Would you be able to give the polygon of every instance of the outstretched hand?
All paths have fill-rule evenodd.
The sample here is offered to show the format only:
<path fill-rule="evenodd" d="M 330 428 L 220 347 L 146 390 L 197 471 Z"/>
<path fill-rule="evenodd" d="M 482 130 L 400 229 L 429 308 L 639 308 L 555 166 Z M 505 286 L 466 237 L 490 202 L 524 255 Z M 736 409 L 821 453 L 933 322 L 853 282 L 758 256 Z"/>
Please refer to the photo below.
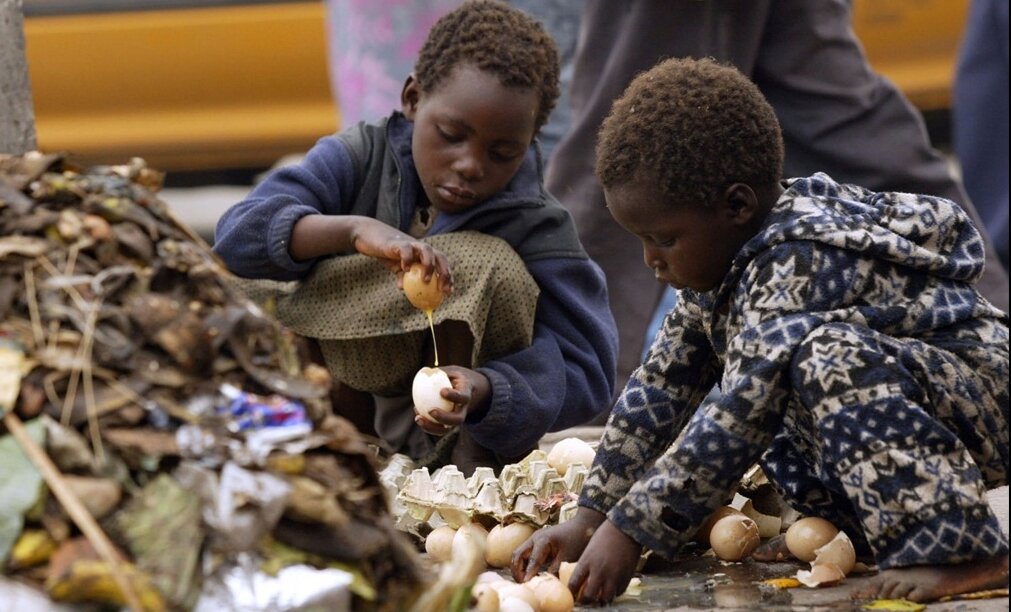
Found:
<path fill-rule="evenodd" d="M 606 604 L 625 591 L 630 581 L 641 556 L 642 548 L 637 542 L 622 532 L 608 520 L 601 524 L 594 534 L 580 557 L 579 562 L 573 572 L 568 585 L 578 603 L 587 604 Z"/>
<path fill-rule="evenodd" d="M 549 573 L 557 574 L 560 564 L 564 561 L 573 561 L 579 558 L 594 532 L 605 519 L 603 514 L 585 507 L 580 507 L 575 517 L 567 521 L 551 527 L 537 531 L 514 551 L 510 566 L 512 576 L 516 582 L 525 582 L 537 575 L 545 565 Z"/>

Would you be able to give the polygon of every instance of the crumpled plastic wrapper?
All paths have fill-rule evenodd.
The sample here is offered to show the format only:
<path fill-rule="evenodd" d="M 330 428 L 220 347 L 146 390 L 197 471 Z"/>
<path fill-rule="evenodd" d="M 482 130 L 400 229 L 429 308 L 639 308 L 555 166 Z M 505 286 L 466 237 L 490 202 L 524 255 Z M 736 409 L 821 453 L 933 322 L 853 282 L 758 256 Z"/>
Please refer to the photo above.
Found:
<path fill-rule="evenodd" d="M 222 566 L 212 575 L 205 579 L 202 593 L 193 612 L 261 612 L 319 610 L 337 611 L 350 610 L 352 574 L 339 569 L 318 569 L 305 565 L 293 565 L 281 569 L 275 577 L 258 570 L 256 557 L 248 554 L 237 555 L 234 562 Z"/>

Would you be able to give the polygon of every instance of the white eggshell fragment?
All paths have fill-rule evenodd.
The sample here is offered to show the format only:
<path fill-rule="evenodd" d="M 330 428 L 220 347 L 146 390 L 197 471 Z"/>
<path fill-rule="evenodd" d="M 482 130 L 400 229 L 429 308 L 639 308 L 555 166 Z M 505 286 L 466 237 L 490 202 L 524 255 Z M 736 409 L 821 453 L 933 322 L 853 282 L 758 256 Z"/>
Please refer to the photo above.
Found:
<path fill-rule="evenodd" d="M 814 551 L 816 556 L 812 563 L 813 566 L 818 565 L 825 565 L 829 564 L 834 565 L 841 570 L 844 575 L 848 575 L 852 570 L 856 562 L 856 556 L 854 547 L 850 539 L 845 532 L 839 531 L 832 540 Z"/>
<path fill-rule="evenodd" d="M 767 515 L 760 512 L 754 508 L 751 500 L 749 500 L 741 507 L 741 512 L 756 522 L 758 526 L 760 537 L 764 539 L 771 538 L 779 534 L 782 527 L 782 518 L 778 516 Z"/>
<path fill-rule="evenodd" d="M 738 561 L 748 556 L 756 549 L 760 542 L 758 527 L 754 520 L 742 514 L 733 514 L 719 519 L 713 526 L 709 536 L 710 544 L 714 552 L 720 559 L 728 561 Z"/>
<path fill-rule="evenodd" d="M 808 517 L 799 520 L 789 527 L 785 537 L 787 547 L 791 554 L 801 561 L 810 562 L 814 560 L 816 555 L 815 550 L 825 545 L 835 537 L 839 530 L 827 520 L 816 517 Z"/>
<path fill-rule="evenodd" d="M 432 409 L 438 409 L 448 412 L 453 410 L 454 404 L 441 396 L 440 391 L 445 388 L 453 388 L 447 373 L 439 368 L 424 367 L 417 372 L 412 385 L 412 396 L 416 413 L 429 420 L 435 422 L 435 419 L 428 415 Z"/>
<path fill-rule="evenodd" d="M 810 571 L 804 570 L 798 570 L 796 577 L 798 581 L 808 587 L 831 586 L 843 580 L 846 576 L 838 567 L 833 564 L 826 564 L 824 565 L 813 565 Z"/>
<path fill-rule="evenodd" d="M 578 438 L 570 437 L 559 441 L 550 450 L 546 458 L 548 465 L 556 470 L 560 475 L 564 477 L 570 465 L 581 462 L 587 468 L 591 467 L 595 456 L 595 451 L 588 443 Z"/>
<path fill-rule="evenodd" d="M 429 533 L 425 541 L 425 549 L 432 559 L 438 562 L 448 561 L 451 558 L 453 542 L 456 534 L 456 530 L 447 526 L 440 526 Z"/>
<path fill-rule="evenodd" d="M 490 567 L 504 568 L 510 565 L 513 552 L 533 534 L 536 529 L 525 523 L 516 522 L 506 525 L 497 525 L 488 533 L 486 555 L 486 561 Z"/>

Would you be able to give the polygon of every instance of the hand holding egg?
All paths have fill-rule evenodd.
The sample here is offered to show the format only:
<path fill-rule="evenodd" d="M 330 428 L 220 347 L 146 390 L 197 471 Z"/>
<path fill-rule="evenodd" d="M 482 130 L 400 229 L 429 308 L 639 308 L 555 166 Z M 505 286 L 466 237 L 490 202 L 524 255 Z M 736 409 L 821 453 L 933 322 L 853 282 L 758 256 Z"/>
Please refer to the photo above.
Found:
<path fill-rule="evenodd" d="M 412 386 L 412 396 L 416 413 L 434 424 L 439 422 L 429 414 L 434 408 L 446 412 L 451 412 L 455 409 L 453 402 L 441 396 L 441 389 L 452 389 L 452 384 L 446 372 L 439 368 L 424 367 L 416 373 Z"/>

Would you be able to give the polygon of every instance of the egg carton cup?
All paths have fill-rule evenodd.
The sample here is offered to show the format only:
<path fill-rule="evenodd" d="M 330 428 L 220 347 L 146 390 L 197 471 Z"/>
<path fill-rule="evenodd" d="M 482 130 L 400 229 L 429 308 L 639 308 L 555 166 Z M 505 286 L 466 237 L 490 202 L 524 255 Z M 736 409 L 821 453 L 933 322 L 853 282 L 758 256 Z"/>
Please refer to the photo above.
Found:
<path fill-rule="evenodd" d="M 456 529 L 476 519 L 491 519 L 498 522 L 523 521 L 539 527 L 554 521 L 563 502 L 577 496 L 589 469 L 580 462 L 566 466 L 564 478 L 548 464 L 543 451 L 535 450 L 520 462 L 505 466 L 497 478 L 492 468 L 480 467 L 467 479 L 455 465 L 447 465 L 431 473 L 425 468 L 417 468 L 404 475 L 404 463 L 392 468 L 387 482 L 395 482 L 397 478 L 402 478 L 402 486 L 392 497 L 393 515 L 399 518 L 398 511 L 411 517 L 411 523 L 438 520 Z"/>

